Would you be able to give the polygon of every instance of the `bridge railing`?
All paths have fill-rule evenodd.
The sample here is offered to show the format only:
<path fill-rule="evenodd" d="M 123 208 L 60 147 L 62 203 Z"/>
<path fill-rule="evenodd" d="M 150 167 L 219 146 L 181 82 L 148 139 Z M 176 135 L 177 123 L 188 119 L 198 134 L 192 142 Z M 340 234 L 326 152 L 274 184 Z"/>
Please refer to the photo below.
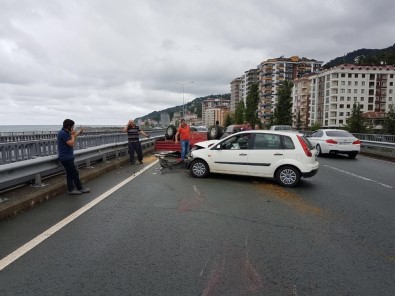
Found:
<path fill-rule="evenodd" d="M 35 186 L 41 186 L 43 178 L 63 172 L 64 169 L 59 160 L 56 154 L 26 160 L 24 161 L 9 163 L 0 166 L 0 191 L 5 189 L 23 184 L 30 183 Z M 74 152 L 75 158 L 75 162 L 78 167 L 90 167 L 92 162 L 105 161 L 110 158 L 120 157 L 128 153 L 128 145 L 126 141 L 115 143 L 103 143 L 101 146 L 89 147 L 89 139 L 85 143 L 81 143 L 80 147 L 85 145 L 84 149 L 80 148 Z M 155 146 L 155 140 L 162 137 L 161 136 L 141 140 L 143 152 L 151 150 L 153 151 Z"/>

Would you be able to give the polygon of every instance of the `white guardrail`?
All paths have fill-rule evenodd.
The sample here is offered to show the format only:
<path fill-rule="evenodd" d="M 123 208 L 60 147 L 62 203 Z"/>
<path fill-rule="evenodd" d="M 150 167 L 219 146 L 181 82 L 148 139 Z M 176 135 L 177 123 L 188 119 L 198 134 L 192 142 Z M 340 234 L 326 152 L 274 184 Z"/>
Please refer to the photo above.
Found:
<path fill-rule="evenodd" d="M 64 169 L 59 160 L 57 155 L 51 155 L 47 156 L 41 157 L 0 165 L 0 191 L 12 187 L 23 184 L 30 183 L 34 186 L 42 186 L 42 178 L 63 172 Z M 92 162 L 105 161 L 109 158 L 119 157 L 128 153 L 128 148 L 127 141 L 120 143 L 113 143 L 84 149 L 74 150 L 75 162 L 78 167 L 90 167 Z M 162 137 L 155 137 L 141 140 L 143 152 L 154 148 L 155 139 Z"/>

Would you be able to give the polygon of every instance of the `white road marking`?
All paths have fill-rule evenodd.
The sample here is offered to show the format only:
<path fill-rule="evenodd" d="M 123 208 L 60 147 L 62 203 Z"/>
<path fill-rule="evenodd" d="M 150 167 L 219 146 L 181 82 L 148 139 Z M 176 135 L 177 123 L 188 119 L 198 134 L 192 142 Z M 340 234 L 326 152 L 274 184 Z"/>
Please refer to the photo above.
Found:
<path fill-rule="evenodd" d="M 370 179 L 356 174 L 346 171 L 337 168 L 329 165 L 324 165 L 324 166 L 338 171 L 355 177 L 363 180 L 366 181 L 372 182 L 380 185 L 387 188 L 391 189 L 395 188 L 391 186 L 380 182 L 375 180 Z"/>
<path fill-rule="evenodd" d="M 395 165 L 395 162 L 388 161 L 376 158 L 370 157 L 363 155 L 365 156 L 360 155 L 359 157 L 364 158 L 371 159 L 369 160 L 374 160 L 380 162 L 389 164 L 394 165 Z"/>
<path fill-rule="evenodd" d="M 62 220 L 27 243 L 5 257 L 0 260 L 0 271 L 22 256 L 28 252 L 61 229 L 71 222 L 96 205 L 118 190 L 125 185 L 157 163 L 160 160 L 157 160 L 145 167 L 140 171 L 136 173 L 131 176 L 110 189 L 78 210 Z"/>

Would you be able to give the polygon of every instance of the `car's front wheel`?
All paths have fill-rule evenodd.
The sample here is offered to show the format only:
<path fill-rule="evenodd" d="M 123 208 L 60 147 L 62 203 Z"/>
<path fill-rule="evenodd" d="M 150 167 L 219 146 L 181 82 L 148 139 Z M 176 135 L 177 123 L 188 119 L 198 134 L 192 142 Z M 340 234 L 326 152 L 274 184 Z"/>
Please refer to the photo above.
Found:
<path fill-rule="evenodd" d="M 301 175 L 298 169 L 292 166 L 284 166 L 280 168 L 279 168 L 276 173 L 276 179 L 279 184 L 285 187 L 293 187 L 297 185 L 299 183 Z"/>
<path fill-rule="evenodd" d="M 206 177 L 209 173 L 209 168 L 206 162 L 200 159 L 197 159 L 193 160 L 190 166 L 190 172 L 192 176 L 198 178 L 202 178 Z"/>

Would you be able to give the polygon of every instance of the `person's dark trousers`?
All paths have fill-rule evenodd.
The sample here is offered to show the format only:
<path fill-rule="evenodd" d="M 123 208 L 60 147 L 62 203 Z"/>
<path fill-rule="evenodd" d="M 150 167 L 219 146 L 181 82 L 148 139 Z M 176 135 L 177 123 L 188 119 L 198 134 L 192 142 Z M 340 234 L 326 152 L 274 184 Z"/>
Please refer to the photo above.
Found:
<path fill-rule="evenodd" d="M 78 190 L 82 190 L 82 185 L 79 177 L 79 173 L 77 168 L 74 163 L 74 159 L 73 159 L 65 161 L 61 161 L 61 162 L 64 167 L 66 172 L 67 184 L 68 191 L 70 192 L 74 190 L 74 183 L 77 189 Z"/>
<path fill-rule="evenodd" d="M 134 160 L 134 152 L 135 150 L 137 155 L 138 161 L 140 161 L 141 162 L 143 158 L 141 143 L 138 141 L 136 142 L 129 142 L 128 144 L 129 148 L 130 162 L 132 163 L 136 162 Z"/>

